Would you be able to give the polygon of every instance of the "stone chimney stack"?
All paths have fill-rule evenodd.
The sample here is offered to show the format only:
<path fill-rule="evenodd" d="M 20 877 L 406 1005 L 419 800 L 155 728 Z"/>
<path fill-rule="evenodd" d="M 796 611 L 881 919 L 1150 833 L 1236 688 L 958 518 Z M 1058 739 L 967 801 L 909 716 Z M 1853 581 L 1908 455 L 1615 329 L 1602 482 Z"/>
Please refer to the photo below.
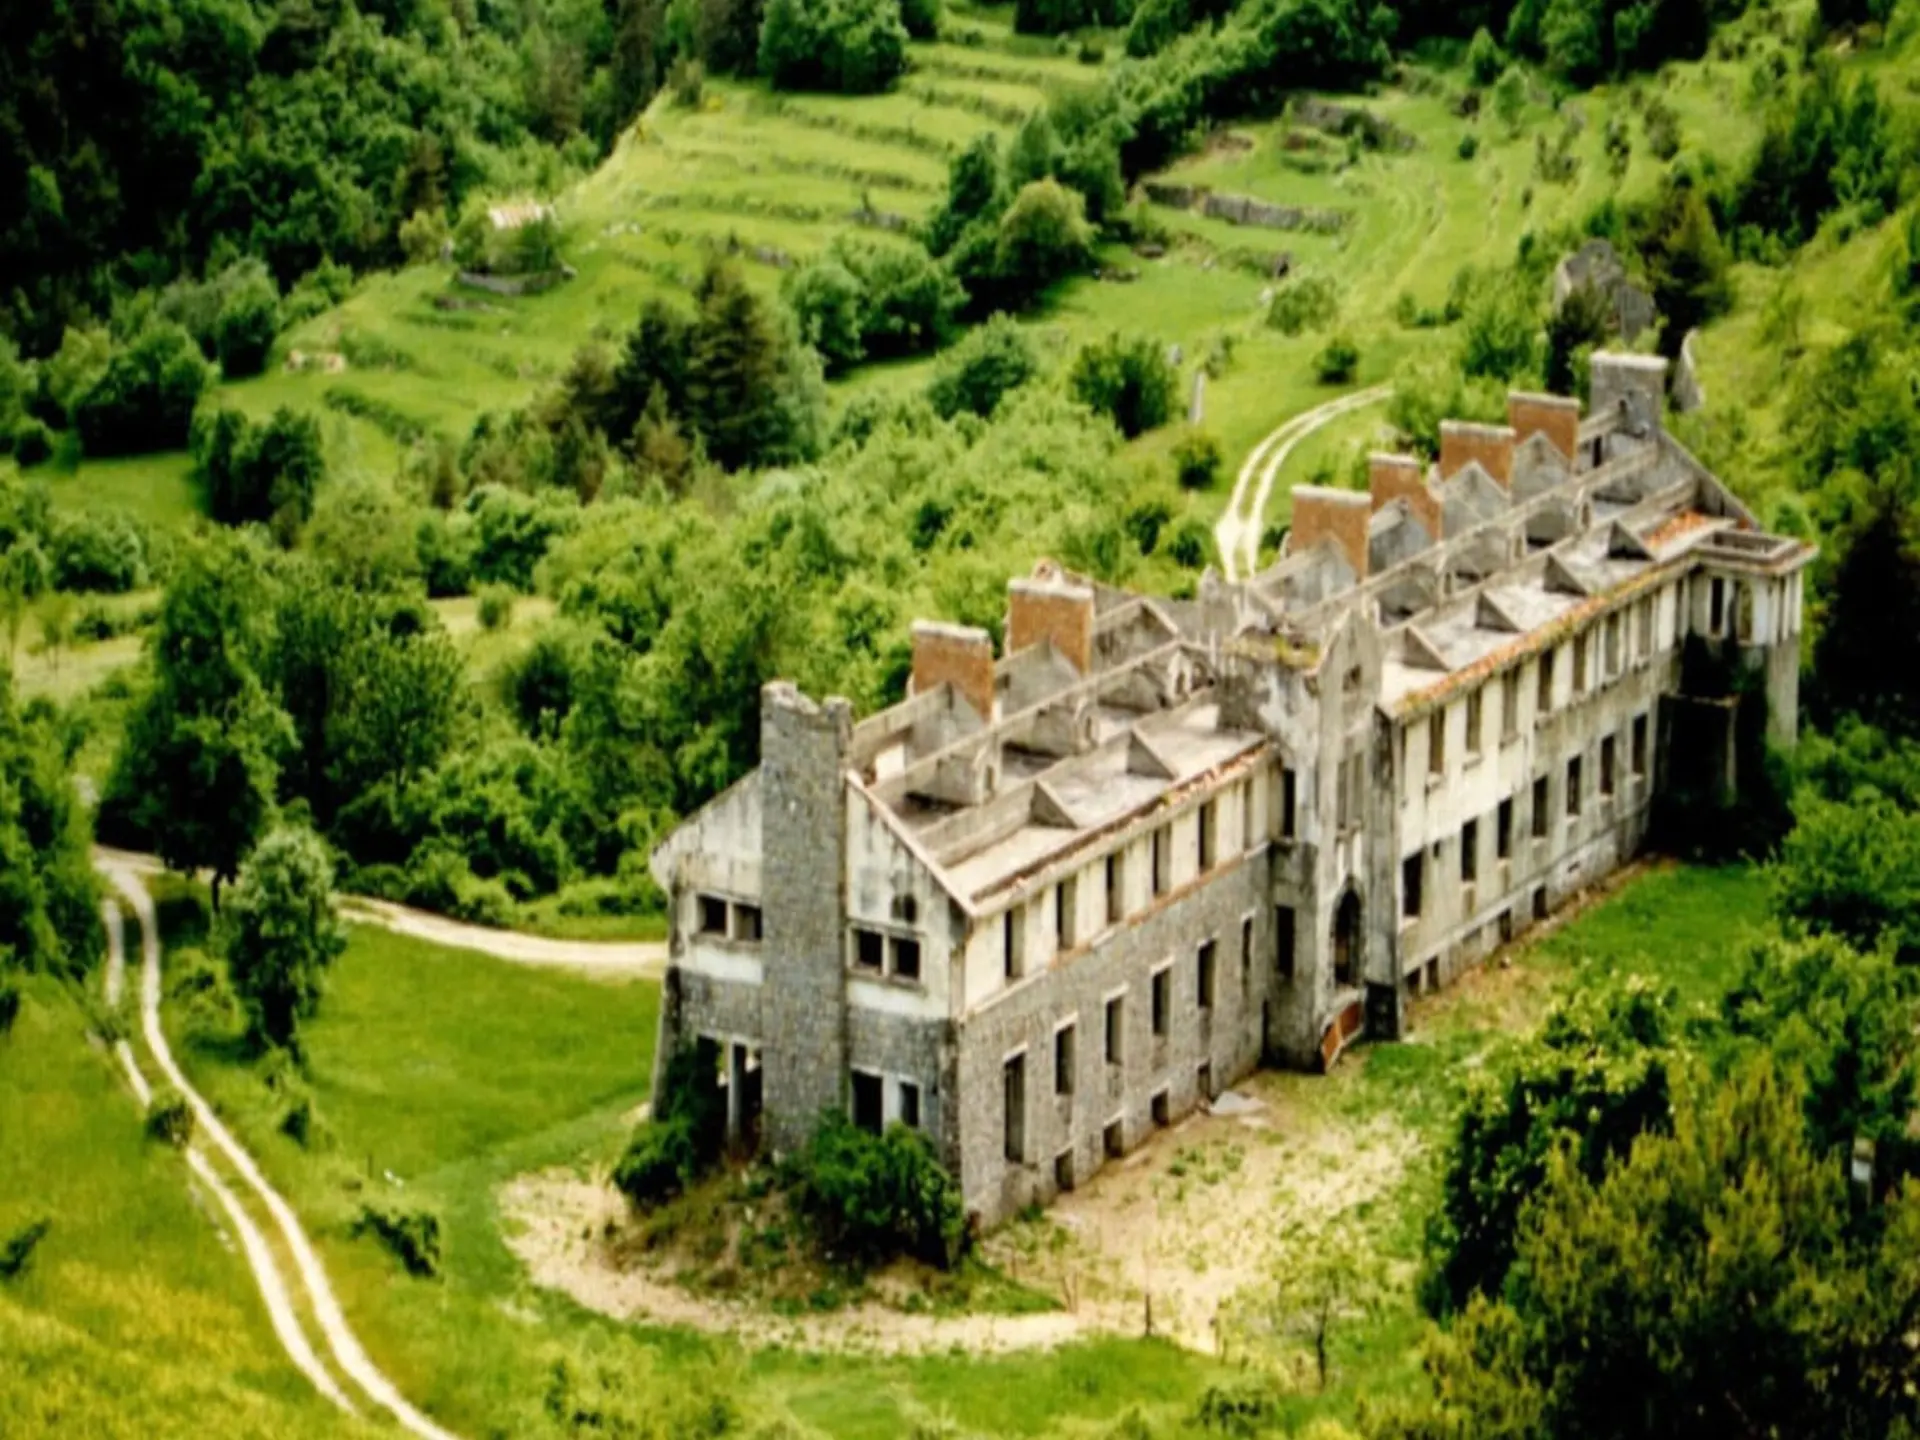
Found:
<path fill-rule="evenodd" d="M 1510 487 L 1516 437 L 1514 428 L 1454 420 L 1443 420 L 1440 425 L 1439 479 L 1448 480 L 1469 462 L 1478 462 L 1491 478 L 1504 488 Z"/>
<path fill-rule="evenodd" d="M 912 654 L 912 694 L 924 694 L 948 682 L 985 724 L 992 723 L 995 688 L 992 637 L 982 628 L 918 619 L 911 626 Z"/>
<path fill-rule="evenodd" d="M 1423 464 L 1414 456 L 1376 453 L 1369 456 L 1369 491 L 1372 512 L 1377 512 L 1395 500 L 1405 500 L 1413 514 L 1425 528 L 1430 539 L 1436 542 L 1444 538 L 1443 510 L 1441 502 L 1426 483 Z"/>
<path fill-rule="evenodd" d="M 1580 407 L 1577 399 L 1538 393 L 1511 392 L 1508 397 L 1509 426 L 1514 432 L 1516 445 L 1523 444 L 1534 434 L 1543 434 L 1569 464 L 1573 463 L 1578 445 Z"/>
<path fill-rule="evenodd" d="M 1624 406 L 1627 431 L 1642 435 L 1663 427 L 1668 363 L 1663 357 L 1595 351 L 1590 363 L 1592 413 L 1597 416 Z"/>
<path fill-rule="evenodd" d="M 1059 653 L 1083 675 L 1091 672 L 1095 605 L 1095 595 L 1091 586 L 1069 578 L 1053 562 L 1042 560 L 1031 577 L 1010 580 L 1005 649 L 1010 656 L 1048 639 Z"/>
<path fill-rule="evenodd" d="M 1364 580 L 1368 574 L 1369 522 L 1373 507 L 1369 496 L 1361 493 L 1309 485 L 1295 486 L 1292 495 L 1292 526 L 1288 543 L 1289 554 L 1302 554 L 1330 537 L 1339 546 L 1358 579 Z"/>

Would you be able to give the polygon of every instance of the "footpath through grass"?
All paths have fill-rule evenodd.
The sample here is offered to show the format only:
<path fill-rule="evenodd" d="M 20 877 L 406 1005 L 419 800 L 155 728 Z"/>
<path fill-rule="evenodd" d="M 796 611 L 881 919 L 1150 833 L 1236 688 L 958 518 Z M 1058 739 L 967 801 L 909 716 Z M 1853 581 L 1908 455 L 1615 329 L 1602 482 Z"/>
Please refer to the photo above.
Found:
<path fill-rule="evenodd" d="M 32 979 L 12 1033 L 0 1037 L 0 1245 L 39 1218 L 50 1224 L 21 1274 L 0 1281 L 0 1435 L 98 1437 L 111 1440 L 194 1440 L 209 1435 L 273 1439 L 366 1434 L 316 1395 L 279 1349 L 250 1273 L 211 1196 L 191 1184 L 183 1157 L 143 1135 L 143 1119 L 108 1049 L 87 1035 L 91 1018 L 69 990 L 46 979 Z"/>

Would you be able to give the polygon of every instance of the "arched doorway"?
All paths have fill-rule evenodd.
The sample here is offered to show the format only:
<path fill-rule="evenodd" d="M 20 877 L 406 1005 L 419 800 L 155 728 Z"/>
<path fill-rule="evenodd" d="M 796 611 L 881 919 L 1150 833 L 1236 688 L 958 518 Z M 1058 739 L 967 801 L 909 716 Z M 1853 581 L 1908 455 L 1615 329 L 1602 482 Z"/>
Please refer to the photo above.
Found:
<path fill-rule="evenodd" d="M 1332 933 L 1335 988 L 1347 988 L 1358 984 L 1362 946 L 1362 906 L 1356 891 L 1349 886 L 1336 906 Z"/>

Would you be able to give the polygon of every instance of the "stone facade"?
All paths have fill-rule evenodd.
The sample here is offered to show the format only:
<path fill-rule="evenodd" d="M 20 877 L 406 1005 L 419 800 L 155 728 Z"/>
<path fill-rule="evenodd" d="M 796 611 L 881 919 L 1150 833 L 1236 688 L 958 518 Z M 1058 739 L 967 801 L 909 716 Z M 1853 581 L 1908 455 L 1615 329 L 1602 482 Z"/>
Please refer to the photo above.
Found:
<path fill-rule="evenodd" d="M 1566 401 L 1514 396 L 1512 427 L 1481 427 L 1452 478 L 1434 487 L 1415 461 L 1384 459 L 1373 471 L 1387 497 L 1298 489 L 1288 554 L 1244 584 L 1207 575 L 1190 601 L 1131 594 L 1043 565 L 1010 585 L 1006 653 L 994 660 L 980 631 L 916 625 L 913 695 L 854 726 L 842 701 L 816 705 L 785 685 L 765 692 L 761 766 L 687 822 L 653 857 L 674 916 L 658 1053 L 702 1045 L 724 1075 L 734 1138 L 789 1152 L 830 1107 L 874 1127 L 899 1121 L 925 1130 L 983 1224 L 1070 1187 L 1263 1063 L 1325 1068 L 1354 1040 L 1404 1035 L 1409 997 L 1443 984 L 1630 857 L 1645 841 L 1673 744 L 1735 785 L 1729 700 L 1686 692 L 1681 647 L 1700 639 L 1764 673 L 1773 738 L 1793 740 L 1805 545 L 1758 531 L 1749 512 L 1660 428 L 1660 375 L 1640 357 L 1594 356 L 1594 394 L 1608 399 L 1568 435 Z M 1507 490 L 1485 468 L 1519 432 L 1528 485 Z"/>

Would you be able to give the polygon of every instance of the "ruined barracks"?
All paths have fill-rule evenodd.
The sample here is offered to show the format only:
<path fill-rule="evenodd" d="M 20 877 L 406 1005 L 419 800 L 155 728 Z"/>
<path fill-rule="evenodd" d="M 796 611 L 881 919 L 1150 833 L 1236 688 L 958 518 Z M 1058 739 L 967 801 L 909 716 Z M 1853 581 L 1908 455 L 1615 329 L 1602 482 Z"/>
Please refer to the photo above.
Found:
<path fill-rule="evenodd" d="M 875 1129 L 896 1121 L 925 1130 L 984 1225 L 1073 1186 L 1262 1063 L 1324 1068 L 1357 1038 L 1401 1036 L 1412 997 L 1442 985 L 1633 855 L 1674 763 L 1736 785 L 1729 699 L 1685 693 L 1680 651 L 1691 636 L 1756 672 L 1775 742 L 1794 738 L 1805 544 L 1772 535 L 1664 429 L 1665 362 L 1595 355 L 1590 416 L 1566 398 L 1513 394 L 1506 426 L 1446 423 L 1438 463 L 1374 456 L 1368 493 L 1299 486 L 1284 556 L 1244 584 L 1206 575 L 1190 600 L 1129 594 L 1043 564 L 1009 585 L 1003 654 L 983 629 L 917 622 L 910 698 L 864 720 L 776 683 L 762 697 L 762 765 L 678 828 L 651 861 L 673 916 L 658 1054 L 697 1044 L 722 1076 L 732 1139 L 790 1152 L 829 1107 Z"/>

